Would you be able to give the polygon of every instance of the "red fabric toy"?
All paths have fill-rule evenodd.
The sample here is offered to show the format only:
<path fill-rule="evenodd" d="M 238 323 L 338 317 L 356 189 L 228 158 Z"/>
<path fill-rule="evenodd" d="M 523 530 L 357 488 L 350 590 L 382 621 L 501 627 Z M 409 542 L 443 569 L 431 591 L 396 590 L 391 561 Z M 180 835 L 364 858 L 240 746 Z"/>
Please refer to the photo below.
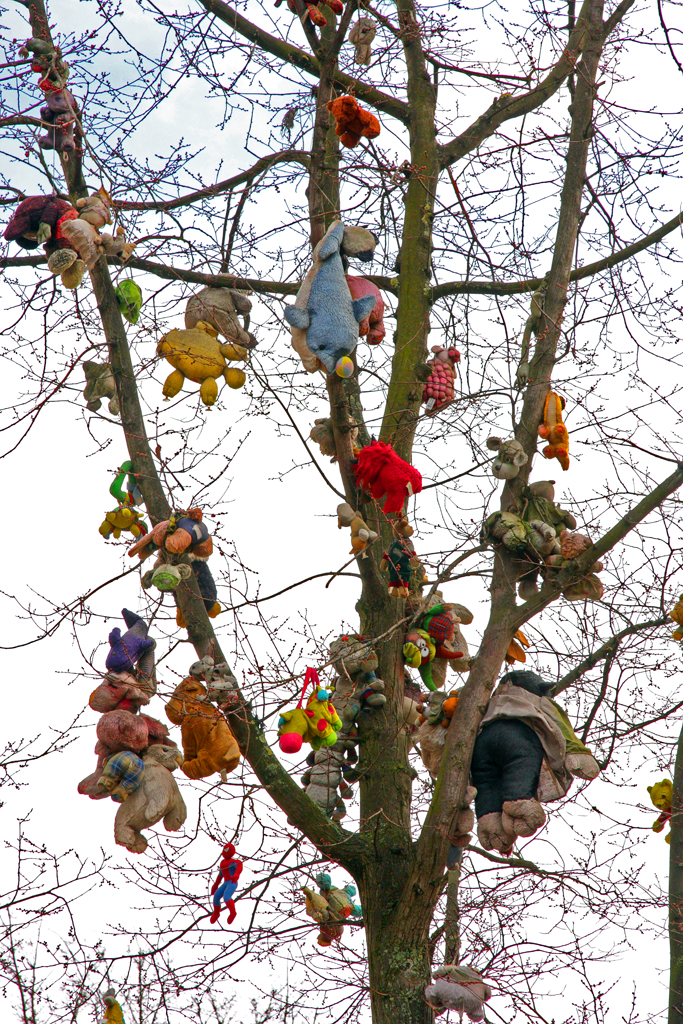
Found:
<path fill-rule="evenodd" d="M 232 843 L 226 843 L 223 849 L 223 858 L 219 865 L 219 873 L 211 890 L 214 908 L 209 921 L 214 924 L 218 919 L 221 911 L 221 901 L 223 900 L 229 913 L 228 924 L 232 923 L 236 915 L 236 910 L 233 897 L 243 868 L 242 862 L 235 857 L 236 849 Z"/>
<path fill-rule="evenodd" d="M 427 365 L 431 367 L 431 374 L 425 383 L 423 391 L 423 401 L 427 407 L 427 415 L 434 416 L 438 410 L 445 407 L 453 401 L 455 396 L 454 383 L 456 376 L 455 364 L 460 361 L 460 354 L 456 348 L 445 349 L 435 345 L 431 349 L 434 354 L 433 358 Z"/>
<path fill-rule="evenodd" d="M 359 337 L 367 336 L 366 340 L 370 345 L 379 344 L 384 338 L 386 333 L 383 321 L 384 303 L 379 289 L 367 279 L 346 274 L 346 279 L 353 301 L 371 293 L 375 296 L 376 302 L 375 306 L 371 313 L 359 323 Z"/>
<path fill-rule="evenodd" d="M 342 96 L 327 103 L 327 108 L 333 116 L 337 122 L 335 131 L 344 147 L 353 148 L 357 145 L 362 137 L 370 139 L 376 138 L 380 133 L 380 124 L 377 118 L 367 110 L 361 108 L 353 96 Z"/>
<path fill-rule="evenodd" d="M 9 241 L 14 241 L 23 248 L 30 250 L 38 248 L 41 242 L 45 243 L 45 251 L 48 256 L 59 248 L 71 249 L 75 252 L 75 247 L 61 234 L 60 227 L 64 220 L 74 219 L 78 217 L 78 213 L 69 202 L 53 196 L 31 196 L 25 199 L 18 205 L 4 231 L 4 238 Z"/>
<path fill-rule="evenodd" d="M 400 513 L 407 497 L 419 493 L 422 489 L 422 477 L 418 470 L 403 460 L 394 450 L 392 446 L 382 442 L 374 442 L 362 449 L 359 453 L 355 470 L 356 482 L 364 490 L 371 494 L 376 501 L 386 495 L 383 511 L 388 514 Z"/>
<path fill-rule="evenodd" d="M 327 25 L 327 21 L 323 14 L 318 10 L 318 5 L 322 0 L 311 0 L 308 2 L 305 1 L 305 6 L 309 17 L 313 24 L 320 27 Z M 343 5 L 341 0 L 324 0 L 325 3 L 334 13 L 339 14 L 343 13 Z M 288 7 L 293 14 L 298 14 L 294 0 L 287 0 Z M 275 7 L 279 7 L 283 0 L 275 0 Z"/>

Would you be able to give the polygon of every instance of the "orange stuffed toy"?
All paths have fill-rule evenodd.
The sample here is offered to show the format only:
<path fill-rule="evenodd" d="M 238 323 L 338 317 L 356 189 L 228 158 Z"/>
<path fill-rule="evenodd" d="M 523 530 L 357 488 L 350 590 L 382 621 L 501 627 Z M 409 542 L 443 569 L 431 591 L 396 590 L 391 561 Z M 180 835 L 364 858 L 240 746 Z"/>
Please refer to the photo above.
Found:
<path fill-rule="evenodd" d="M 337 122 L 335 132 L 340 138 L 342 145 L 348 148 L 354 148 L 359 142 L 362 136 L 369 139 L 376 138 L 380 133 L 380 125 L 378 119 L 368 111 L 360 107 L 355 98 L 347 95 L 328 102 L 327 107 Z"/>
<path fill-rule="evenodd" d="M 567 471 L 569 467 L 568 446 L 569 442 L 567 430 L 562 420 L 562 411 L 565 406 L 565 400 L 551 390 L 546 397 L 544 409 L 544 421 L 538 428 L 538 433 L 541 438 L 548 440 L 548 444 L 542 453 L 546 459 L 557 458 L 563 470 Z"/>
<path fill-rule="evenodd" d="M 218 771 L 225 781 L 225 775 L 236 768 L 240 759 L 239 747 L 227 721 L 220 710 L 207 701 L 207 689 L 196 679 L 189 675 L 176 688 L 165 709 L 170 721 L 180 726 L 184 757 L 181 769 L 189 779 L 205 779 Z"/>

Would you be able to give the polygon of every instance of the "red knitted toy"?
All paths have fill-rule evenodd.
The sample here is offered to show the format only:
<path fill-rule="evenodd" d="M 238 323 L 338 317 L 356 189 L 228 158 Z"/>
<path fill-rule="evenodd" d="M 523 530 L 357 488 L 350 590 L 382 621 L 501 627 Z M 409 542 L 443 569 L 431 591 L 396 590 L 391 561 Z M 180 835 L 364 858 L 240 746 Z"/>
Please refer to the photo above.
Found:
<path fill-rule="evenodd" d="M 407 497 L 419 493 L 422 489 L 422 477 L 418 470 L 403 460 L 394 450 L 392 446 L 381 442 L 374 442 L 362 449 L 359 453 L 355 470 L 356 482 L 364 490 L 371 494 L 376 501 L 386 495 L 383 511 L 388 514 L 400 513 Z"/>
<path fill-rule="evenodd" d="M 331 112 L 337 123 L 335 131 L 344 147 L 353 148 L 357 145 L 362 137 L 370 139 L 376 138 L 380 133 L 380 124 L 377 118 L 367 110 L 361 108 L 353 96 L 342 96 L 327 103 L 327 109 Z"/>
<path fill-rule="evenodd" d="M 371 313 L 359 323 L 359 337 L 366 337 L 367 342 L 372 345 L 378 344 L 385 338 L 385 329 L 383 321 L 384 303 L 379 289 L 367 279 L 346 274 L 346 279 L 353 301 L 371 293 L 375 296 L 376 302 L 375 306 Z"/>
<path fill-rule="evenodd" d="M 454 383 L 456 376 L 455 364 L 460 361 L 460 354 L 457 349 L 452 347 L 447 350 L 440 346 L 435 345 L 430 349 L 434 354 L 433 359 L 427 364 L 433 368 L 430 376 L 425 383 L 423 391 L 423 401 L 426 405 L 428 417 L 434 416 L 439 409 L 443 408 L 452 402 L 455 396 Z"/>

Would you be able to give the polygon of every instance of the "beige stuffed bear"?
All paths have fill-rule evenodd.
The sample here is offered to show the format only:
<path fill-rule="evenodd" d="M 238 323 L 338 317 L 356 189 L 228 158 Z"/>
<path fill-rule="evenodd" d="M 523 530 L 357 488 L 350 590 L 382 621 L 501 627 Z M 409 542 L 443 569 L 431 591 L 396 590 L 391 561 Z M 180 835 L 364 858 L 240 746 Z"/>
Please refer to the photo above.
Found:
<path fill-rule="evenodd" d="M 153 744 L 144 753 L 143 760 L 145 769 L 141 785 L 119 808 L 115 820 L 115 842 L 135 853 L 144 853 L 149 843 L 140 830 L 153 826 L 162 819 L 167 831 L 179 831 L 187 818 L 187 809 L 172 773 L 184 759 L 176 747 Z"/>

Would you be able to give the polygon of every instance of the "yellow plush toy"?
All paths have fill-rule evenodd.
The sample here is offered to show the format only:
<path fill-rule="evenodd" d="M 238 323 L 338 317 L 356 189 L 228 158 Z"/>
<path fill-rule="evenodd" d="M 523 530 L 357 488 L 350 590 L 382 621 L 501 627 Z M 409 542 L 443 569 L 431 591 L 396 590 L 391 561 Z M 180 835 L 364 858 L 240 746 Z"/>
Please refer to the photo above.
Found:
<path fill-rule="evenodd" d="M 199 321 L 193 329 L 172 330 L 161 338 L 157 347 L 157 354 L 163 357 L 175 368 L 165 382 L 163 392 L 166 399 L 175 397 L 181 390 L 186 378 L 200 384 L 200 398 L 209 409 L 215 402 L 218 394 L 217 377 L 223 376 L 229 387 L 237 389 L 244 385 L 246 376 L 243 370 L 226 366 L 226 360 L 245 360 L 247 355 L 247 349 L 240 345 L 219 343 L 216 329 L 205 321 Z"/>
<path fill-rule="evenodd" d="M 679 626 L 683 626 L 683 595 L 680 596 L 677 603 L 669 613 L 669 617 Z M 680 629 L 676 629 L 673 633 L 673 638 L 676 640 L 683 640 L 683 633 Z"/>
<path fill-rule="evenodd" d="M 669 822 L 671 817 L 671 812 L 673 788 L 671 780 L 665 779 L 647 787 L 654 807 L 662 811 L 651 828 L 657 833 L 661 832 Z M 671 839 L 671 831 L 665 837 L 665 842 L 670 843 Z"/>
<path fill-rule="evenodd" d="M 304 742 L 308 742 L 314 750 L 332 746 L 338 741 L 337 733 L 342 727 L 342 722 L 334 707 L 329 701 L 329 693 L 320 687 L 318 673 L 313 669 L 307 668 L 302 695 L 295 709 L 283 712 L 278 723 L 278 733 L 280 749 L 286 753 L 298 753 Z M 305 709 L 301 707 L 307 686 L 312 681 L 315 688 L 308 700 Z"/>

